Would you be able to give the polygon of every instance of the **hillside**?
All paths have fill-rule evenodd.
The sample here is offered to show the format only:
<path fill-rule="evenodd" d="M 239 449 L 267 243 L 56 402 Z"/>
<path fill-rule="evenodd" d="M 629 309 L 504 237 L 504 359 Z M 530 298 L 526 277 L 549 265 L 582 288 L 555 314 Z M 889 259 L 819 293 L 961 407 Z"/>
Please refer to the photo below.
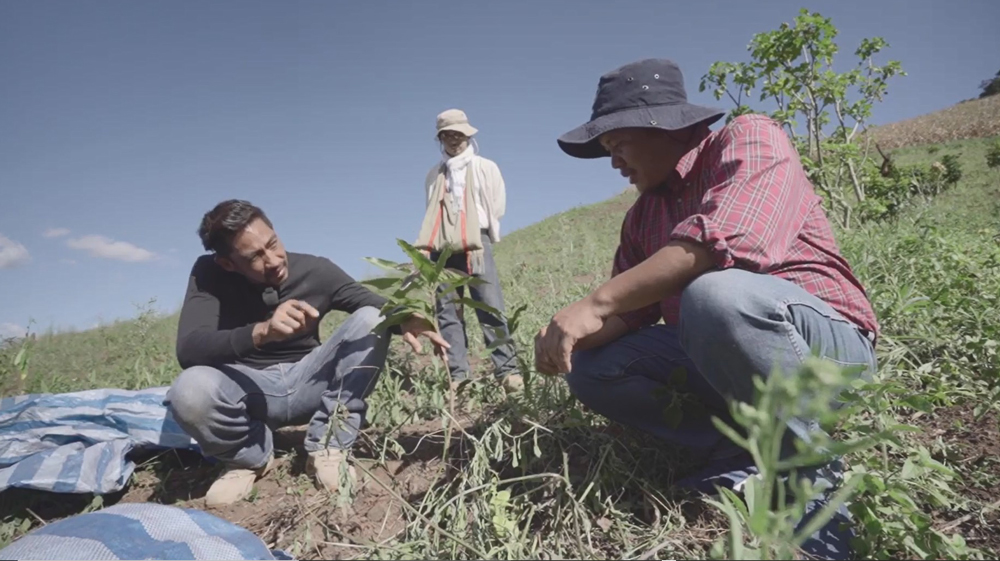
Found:
<path fill-rule="evenodd" d="M 950 107 L 921 116 L 869 129 L 869 134 L 885 150 L 893 150 L 903 147 L 950 142 L 958 140 L 984 138 L 1000 135 L 1000 96 L 993 96 L 985 98 L 964 101 Z"/>
<path fill-rule="evenodd" d="M 705 558 L 728 524 L 725 517 L 702 501 L 672 494 L 668 483 L 691 467 L 686 454 L 615 426 L 567 401 L 564 383 L 555 379 L 531 380 L 531 394 L 505 399 L 492 385 L 478 382 L 464 389 L 453 443 L 445 450 L 444 431 L 449 415 L 442 374 L 426 361 L 395 351 L 389 369 L 371 398 L 370 425 L 357 455 L 366 483 L 353 490 L 349 508 L 316 492 L 303 470 L 299 430 L 280 432 L 278 469 L 260 481 L 251 501 L 211 511 L 249 528 L 271 544 L 305 557 L 447 558 L 492 557 L 519 558 Z M 872 428 L 908 423 L 921 432 L 895 432 L 898 441 L 876 451 L 850 455 L 851 474 L 862 479 L 856 511 L 869 558 L 962 558 L 969 547 L 982 549 L 973 558 L 1000 554 L 995 505 L 1000 477 L 1000 353 L 1000 189 L 996 174 L 985 169 L 985 140 L 965 140 L 944 145 L 906 147 L 893 155 L 901 163 L 931 162 L 948 153 L 957 155 L 964 173 L 958 185 L 932 201 L 911 207 L 897 220 L 837 233 L 843 251 L 869 292 L 885 334 L 879 347 L 880 387 L 841 427 L 842 436 L 863 434 Z M 622 216 L 636 195 L 628 190 L 604 203 L 573 209 L 508 235 L 495 249 L 509 310 L 525 306 L 516 337 L 522 360 L 530 364 L 534 332 L 559 308 L 583 296 L 608 276 Z M 172 349 L 176 318 L 144 314 L 136 320 L 81 333 L 42 337 L 34 348 L 25 391 L 60 391 L 104 387 L 138 388 L 169 384 L 177 372 Z M 127 491 L 103 501 L 154 501 L 205 508 L 202 498 L 217 468 L 189 454 L 166 454 L 143 459 Z M 91 498 L 7 492 L 0 499 L 0 544 L 44 521 L 88 508 Z M 474 319 L 468 332 L 475 349 L 483 349 Z M 3 385 L 9 391 L 17 382 L 8 376 Z M 328 334 L 338 317 L 323 325 Z"/>

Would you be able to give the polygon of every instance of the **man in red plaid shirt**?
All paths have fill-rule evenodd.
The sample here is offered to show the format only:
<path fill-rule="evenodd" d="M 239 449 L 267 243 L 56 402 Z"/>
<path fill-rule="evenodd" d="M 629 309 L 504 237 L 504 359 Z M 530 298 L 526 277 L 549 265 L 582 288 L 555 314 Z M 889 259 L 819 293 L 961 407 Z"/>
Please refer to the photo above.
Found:
<path fill-rule="evenodd" d="M 601 77 L 590 121 L 558 139 L 561 148 L 570 156 L 587 159 L 610 157 L 612 166 L 637 187 L 641 195 L 625 217 L 611 279 L 587 297 L 561 310 L 536 337 L 536 368 L 544 374 L 564 373 L 572 393 L 594 411 L 674 443 L 705 449 L 711 465 L 681 483 L 709 493 L 716 484 L 736 489 L 756 470 L 748 455 L 734 448 L 710 423 L 711 414 L 728 419 L 728 402 L 753 400 L 753 374 L 768 375 L 775 366 L 794 374 L 807 356 L 814 353 L 843 366 L 856 366 L 867 379 L 876 369 L 874 346 L 879 328 L 865 291 L 838 250 L 830 224 L 789 138 L 777 123 L 763 115 L 742 115 L 714 132 L 709 129 L 725 112 L 688 103 L 680 69 L 670 60 L 648 59 L 626 65 Z M 834 522 L 815 534 L 802 548 L 813 555 L 837 558 L 846 554 L 848 537 Z M 663 413 L 673 391 L 697 395 L 709 414 L 668 426 Z M 810 477 L 834 485 L 840 474 L 839 462 L 815 468 Z M 793 434 L 806 441 L 819 424 L 806 418 L 789 424 Z M 813 501 L 810 514 L 825 504 L 825 495 Z M 847 518 L 843 508 L 835 522 Z M 673 375 L 681 367 L 687 376 Z"/>

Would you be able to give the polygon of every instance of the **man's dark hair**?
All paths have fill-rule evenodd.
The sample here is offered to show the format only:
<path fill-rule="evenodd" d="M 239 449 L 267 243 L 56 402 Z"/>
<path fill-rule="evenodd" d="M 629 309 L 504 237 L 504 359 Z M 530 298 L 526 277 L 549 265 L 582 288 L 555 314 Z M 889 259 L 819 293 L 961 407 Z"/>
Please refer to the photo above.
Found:
<path fill-rule="evenodd" d="M 204 215 L 198 230 L 198 234 L 205 249 L 226 257 L 232 250 L 231 244 L 234 237 L 253 221 L 258 218 L 264 221 L 269 227 L 274 227 L 263 211 L 246 200 L 230 199 L 217 204 L 213 209 Z"/>

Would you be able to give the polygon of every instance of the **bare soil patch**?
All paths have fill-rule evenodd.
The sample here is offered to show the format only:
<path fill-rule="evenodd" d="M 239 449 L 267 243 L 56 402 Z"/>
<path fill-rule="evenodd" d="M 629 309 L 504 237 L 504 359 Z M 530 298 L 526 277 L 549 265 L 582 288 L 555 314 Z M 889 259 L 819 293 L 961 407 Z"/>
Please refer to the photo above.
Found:
<path fill-rule="evenodd" d="M 410 424 L 396 439 L 407 453 L 400 459 L 380 460 L 376 451 L 360 441 L 355 451 L 357 479 L 349 502 L 338 505 L 338 495 L 323 492 L 305 472 L 305 454 L 301 447 L 305 431 L 301 428 L 284 429 L 275 433 L 276 463 L 273 469 L 255 483 L 255 491 L 249 500 L 222 507 L 208 507 L 203 498 L 221 468 L 193 454 L 166 454 L 148 468 L 138 471 L 127 489 L 115 502 L 154 502 L 200 509 L 235 523 L 255 533 L 271 547 L 289 550 L 298 548 L 300 558 L 338 559 L 357 555 L 357 547 L 388 542 L 402 533 L 407 525 L 402 500 L 413 505 L 441 478 L 449 479 L 460 471 L 467 456 L 460 432 L 456 431 L 449 449 L 449 466 L 443 466 L 441 461 L 444 439 L 439 421 Z M 69 510 L 52 517 L 74 514 L 74 508 Z"/>
<path fill-rule="evenodd" d="M 933 414 L 923 416 L 914 423 L 925 430 L 918 440 L 933 451 L 935 442 L 940 441 L 947 443 L 949 452 L 946 458 L 940 458 L 957 471 L 961 478 L 956 490 L 964 497 L 970 499 L 970 505 L 967 513 L 956 519 L 939 521 L 938 527 L 952 531 L 960 531 L 971 546 L 1000 551 L 1000 505 L 996 504 L 1000 497 L 1000 417 L 995 410 L 990 411 L 977 421 L 972 404 L 968 403 L 937 410 Z M 993 474 L 986 477 L 981 474 Z"/>

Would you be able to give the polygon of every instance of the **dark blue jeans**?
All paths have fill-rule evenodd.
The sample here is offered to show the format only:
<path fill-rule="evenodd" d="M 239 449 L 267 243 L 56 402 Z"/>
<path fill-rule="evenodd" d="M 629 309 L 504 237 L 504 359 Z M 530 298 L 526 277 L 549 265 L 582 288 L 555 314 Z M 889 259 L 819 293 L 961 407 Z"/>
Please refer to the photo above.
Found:
<path fill-rule="evenodd" d="M 462 380 L 468 378 L 470 367 L 468 357 L 468 336 L 465 324 L 459 316 L 457 306 L 454 301 L 458 297 L 464 297 L 464 287 L 458 289 L 458 296 L 453 293 L 438 298 L 437 317 L 442 336 L 450 345 L 447 357 L 452 380 Z M 476 276 L 486 282 L 477 286 L 468 286 L 471 299 L 485 304 L 504 314 L 504 298 L 493 256 L 492 246 L 487 230 L 482 230 L 482 241 L 484 252 L 484 271 Z M 481 325 L 485 342 L 488 347 L 496 341 L 498 336 L 509 337 L 509 331 L 505 319 L 477 309 L 475 312 Z M 512 344 L 498 346 L 491 354 L 495 376 L 501 378 L 517 371 L 517 363 L 515 357 L 515 350 Z M 446 263 L 446 267 L 468 274 L 467 254 L 457 253 L 452 255 Z M 437 261 L 439 254 L 433 252 L 430 259 Z"/>
<path fill-rule="evenodd" d="M 768 375 L 776 364 L 785 373 L 794 373 L 814 348 L 819 356 L 843 366 L 861 366 L 867 378 L 877 369 L 873 346 L 860 329 L 821 300 L 795 284 L 777 277 L 735 269 L 704 273 L 683 290 L 680 321 L 678 326 L 655 325 L 633 332 L 605 346 L 574 354 L 572 371 L 566 377 L 569 387 L 581 402 L 602 415 L 674 443 L 708 449 L 726 438 L 711 425 L 710 414 L 682 421 L 681 427 L 671 428 L 664 420 L 665 392 L 679 390 L 696 394 L 712 413 L 727 411 L 726 398 L 751 403 L 754 393 L 752 374 Z M 809 419 L 792 422 L 791 431 L 805 439 L 818 425 Z M 680 366 L 687 372 L 685 388 L 674 387 L 670 374 Z"/>

